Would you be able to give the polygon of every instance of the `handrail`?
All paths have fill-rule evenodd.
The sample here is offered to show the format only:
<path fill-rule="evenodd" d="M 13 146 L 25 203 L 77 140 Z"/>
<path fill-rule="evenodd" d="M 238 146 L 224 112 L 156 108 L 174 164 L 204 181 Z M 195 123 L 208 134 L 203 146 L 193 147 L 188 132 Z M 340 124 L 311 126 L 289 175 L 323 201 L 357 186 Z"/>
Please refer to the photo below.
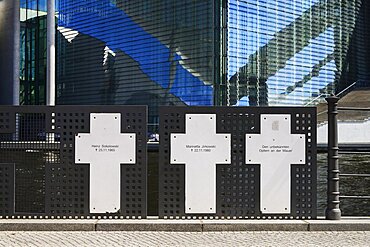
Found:
<path fill-rule="evenodd" d="M 348 177 L 370 177 L 370 174 L 339 174 L 339 176 Z"/>
<path fill-rule="evenodd" d="M 370 199 L 370 196 L 353 195 L 343 195 L 338 197 L 342 198 L 355 199 Z"/>
<path fill-rule="evenodd" d="M 318 116 L 324 113 L 327 113 L 327 109 L 326 111 L 323 111 L 317 114 L 317 116 Z"/>
<path fill-rule="evenodd" d="M 370 111 L 370 108 L 353 107 L 337 107 L 337 110 L 348 111 Z"/>
<path fill-rule="evenodd" d="M 303 106 L 307 106 L 309 105 L 315 101 L 323 96 L 327 96 L 326 97 L 330 95 L 327 93 L 321 93 L 321 94 L 310 101 Z M 335 96 L 337 97 L 352 87 L 358 82 L 356 81 L 350 85 L 337 94 Z"/>
<path fill-rule="evenodd" d="M 338 98 L 339 96 L 340 95 L 347 90 L 353 86 L 358 82 L 356 81 L 350 85 L 337 94 L 336 95 Z"/>
<path fill-rule="evenodd" d="M 314 102 L 316 100 L 323 96 L 327 96 L 330 94 L 324 93 L 321 94 L 310 101 L 303 106 L 307 106 Z"/>

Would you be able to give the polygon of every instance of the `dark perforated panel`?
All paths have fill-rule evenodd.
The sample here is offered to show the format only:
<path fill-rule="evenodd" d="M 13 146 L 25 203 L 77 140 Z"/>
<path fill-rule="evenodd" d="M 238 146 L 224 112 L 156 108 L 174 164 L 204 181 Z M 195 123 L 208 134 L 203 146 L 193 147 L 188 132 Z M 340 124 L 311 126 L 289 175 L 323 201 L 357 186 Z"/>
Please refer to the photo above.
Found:
<path fill-rule="evenodd" d="M 14 180 L 14 168 L 12 164 L 2 164 L 0 160 L 0 216 L 4 216 L 13 214 L 14 208 L 13 206 L 14 202 L 14 192 L 13 188 Z"/>
<path fill-rule="evenodd" d="M 122 215 L 146 216 L 146 199 L 147 169 L 146 167 L 147 159 L 146 137 L 147 133 L 146 124 L 147 122 L 146 117 L 146 112 L 142 111 L 138 111 L 133 108 L 127 110 L 122 117 L 122 132 L 133 133 L 131 132 L 137 133 L 137 141 L 136 150 L 137 154 L 136 165 L 127 165 L 121 166 L 121 177 L 126 177 L 126 179 L 122 180 L 121 187 L 121 200 Z"/>
<path fill-rule="evenodd" d="M 1 216 L 21 217 L 26 216 L 60 218 L 82 217 L 89 218 L 146 218 L 146 210 L 146 106 L 63 106 L 49 107 L 40 106 L 26 107 L 7 107 L 1 106 L 0 112 L 7 123 L 13 123 L 14 127 L 12 132 L 5 130 L 0 130 L 0 192 Z M 121 210 L 115 214 L 89 214 L 89 165 L 75 165 L 74 160 L 74 145 L 76 133 L 90 133 L 90 113 L 121 113 L 121 133 L 136 133 L 136 164 L 121 166 Z M 12 197 L 15 193 L 15 204 Z M 14 117 L 13 121 L 10 116 Z"/>
<path fill-rule="evenodd" d="M 317 192 L 316 188 L 317 170 L 316 141 L 316 111 L 295 111 L 292 115 L 292 120 L 293 124 L 292 129 L 293 133 L 306 133 L 306 144 L 307 148 L 306 157 L 306 166 L 300 166 L 292 165 L 292 197 L 295 204 L 291 206 L 295 211 L 294 217 L 308 217 L 312 215 L 316 216 L 316 196 Z"/>
<path fill-rule="evenodd" d="M 90 133 L 89 113 L 91 109 L 83 107 L 62 107 L 55 111 L 51 115 L 52 117 L 49 123 L 55 131 L 55 138 L 60 141 L 60 148 L 55 160 L 49 163 L 46 173 L 46 211 L 48 215 L 67 216 L 89 216 L 89 165 L 75 165 L 74 160 L 74 138 L 77 133 Z"/>
<path fill-rule="evenodd" d="M 5 131 L 5 133 L 0 130 L 0 163 L 9 163 L 13 165 L 8 167 L 8 171 L 13 174 L 12 183 L 8 188 L 11 192 L 12 199 L 11 210 L 3 216 L 14 214 L 41 214 L 45 212 L 45 163 L 49 158 L 48 154 L 55 145 L 49 142 L 45 142 L 46 138 L 45 127 L 45 113 L 39 112 L 39 108 L 36 112 L 29 112 L 27 107 L 23 111 L 17 112 L 16 107 L 9 107 L 8 109 L 1 107 L 0 109 L 4 116 L 9 116 L 8 122 L 12 125 L 10 129 L 14 129 L 14 132 Z"/>
<path fill-rule="evenodd" d="M 159 181 L 159 217 L 164 218 L 191 218 L 195 217 L 212 218 L 311 218 L 316 218 L 316 117 L 316 108 L 291 108 L 235 107 L 231 108 L 223 107 L 161 107 L 160 112 L 160 122 Z M 169 161 L 170 155 L 170 143 L 169 138 L 172 133 L 185 133 L 185 114 L 197 114 L 195 113 L 216 114 L 217 118 L 217 133 L 230 133 L 232 137 L 232 165 L 217 165 L 217 210 L 215 215 L 185 214 L 185 198 L 184 165 L 170 165 Z M 292 134 L 306 134 L 306 166 L 292 166 L 291 170 L 292 186 L 292 210 L 290 215 L 272 215 L 260 214 L 260 165 L 245 165 L 245 135 L 249 133 L 260 133 L 260 114 L 292 114 Z"/>
<path fill-rule="evenodd" d="M 9 112 L 3 111 L 0 110 L 0 134 L 8 133 L 12 133 L 15 131 L 14 116 L 13 114 Z"/>

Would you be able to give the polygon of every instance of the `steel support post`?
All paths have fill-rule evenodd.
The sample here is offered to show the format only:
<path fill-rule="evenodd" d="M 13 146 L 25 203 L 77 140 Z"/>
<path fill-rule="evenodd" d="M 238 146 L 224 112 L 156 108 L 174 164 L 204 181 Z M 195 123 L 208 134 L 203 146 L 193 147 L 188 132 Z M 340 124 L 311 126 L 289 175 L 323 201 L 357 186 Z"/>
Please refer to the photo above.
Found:
<path fill-rule="evenodd" d="M 337 107 L 339 98 L 335 96 L 330 97 L 326 98 L 328 105 L 328 154 L 327 161 L 328 159 L 327 178 L 327 206 L 325 214 L 327 220 L 340 220 L 341 216 L 341 211 L 339 207 L 340 202 L 339 197 L 339 158 L 338 153 L 339 149 L 338 144 L 338 133 L 337 116 L 338 112 Z"/>

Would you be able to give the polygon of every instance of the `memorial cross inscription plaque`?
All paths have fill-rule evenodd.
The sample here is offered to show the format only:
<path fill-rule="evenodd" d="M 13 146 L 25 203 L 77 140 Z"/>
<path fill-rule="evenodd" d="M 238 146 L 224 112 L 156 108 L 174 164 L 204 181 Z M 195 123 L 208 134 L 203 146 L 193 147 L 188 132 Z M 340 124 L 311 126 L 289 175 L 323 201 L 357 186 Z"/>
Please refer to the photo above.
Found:
<path fill-rule="evenodd" d="M 114 213 L 120 211 L 121 179 L 120 164 L 135 164 L 135 152 L 136 138 L 135 133 L 121 133 L 121 114 L 117 113 L 90 113 L 90 129 L 91 133 L 80 133 L 76 135 L 75 142 L 75 163 L 78 164 L 90 163 L 90 213 Z"/>
<path fill-rule="evenodd" d="M 186 134 L 171 134 L 171 164 L 185 164 L 185 213 L 199 213 L 212 214 L 216 212 L 216 164 L 231 164 L 231 134 L 216 134 L 216 114 L 186 114 Z"/>
<path fill-rule="evenodd" d="M 260 164 L 261 175 L 260 176 L 260 209 L 263 214 L 287 214 L 291 213 L 291 164 L 305 164 L 305 134 L 291 134 L 291 115 L 273 114 L 261 114 L 261 134 L 246 134 L 246 164 Z"/>

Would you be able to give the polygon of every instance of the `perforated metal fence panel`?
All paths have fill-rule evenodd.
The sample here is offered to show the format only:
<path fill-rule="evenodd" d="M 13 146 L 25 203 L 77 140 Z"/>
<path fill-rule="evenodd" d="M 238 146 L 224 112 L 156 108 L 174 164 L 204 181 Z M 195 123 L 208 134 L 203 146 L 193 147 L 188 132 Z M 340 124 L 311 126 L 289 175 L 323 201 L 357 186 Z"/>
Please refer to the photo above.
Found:
<path fill-rule="evenodd" d="M 57 106 L 53 107 L 39 106 L 0 106 L 0 217 L 7 218 L 31 217 L 36 218 L 146 218 L 147 165 L 146 147 L 147 135 L 147 106 Z M 89 197 L 90 164 L 75 164 L 75 139 L 77 134 L 90 133 L 90 117 L 91 113 L 110 113 L 119 114 L 121 120 L 120 127 L 121 133 L 133 133 L 136 139 L 134 164 L 121 164 L 120 169 L 120 207 L 116 212 L 104 213 L 91 213 Z M 106 164 L 107 169 L 112 165 L 107 158 Z M 103 153 L 114 149 L 101 149 Z M 105 193 L 111 193 L 108 189 Z"/>
<path fill-rule="evenodd" d="M 217 218 L 281 219 L 316 219 L 316 108 L 296 107 L 292 108 L 282 107 L 160 107 L 160 139 L 159 162 L 159 218 L 206 218 L 210 219 Z M 185 208 L 186 202 L 185 167 L 189 164 L 174 164 L 174 159 L 171 148 L 171 141 L 178 133 L 186 134 L 186 119 L 193 114 L 216 114 L 216 134 L 231 134 L 231 164 L 216 164 L 216 211 L 209 213 L 191 213 Z M 290 179 L 290 210 L 285 213 L 275 213 L 263 212 L 264 208 L 261 209 L 261 164 L 257 163 L 246 164 L 246 134 L 261 134 L 261 116 L 270 115 L 276 116 L 284 116 L 284 120 L 290 120 L 290 130 L 292 135 L 304 137 L 304 155 L 298 160 L 304 164 L 288 164 Z M 196 148 L 196 143 L 190 143 L 186 148 Z M 209 150 L 200 148 L 199 152 L 206 152 Z M 205 189 L 200 184 L 199 191 Z M 277 127 L 273 123 L 272 129 Z"/>

